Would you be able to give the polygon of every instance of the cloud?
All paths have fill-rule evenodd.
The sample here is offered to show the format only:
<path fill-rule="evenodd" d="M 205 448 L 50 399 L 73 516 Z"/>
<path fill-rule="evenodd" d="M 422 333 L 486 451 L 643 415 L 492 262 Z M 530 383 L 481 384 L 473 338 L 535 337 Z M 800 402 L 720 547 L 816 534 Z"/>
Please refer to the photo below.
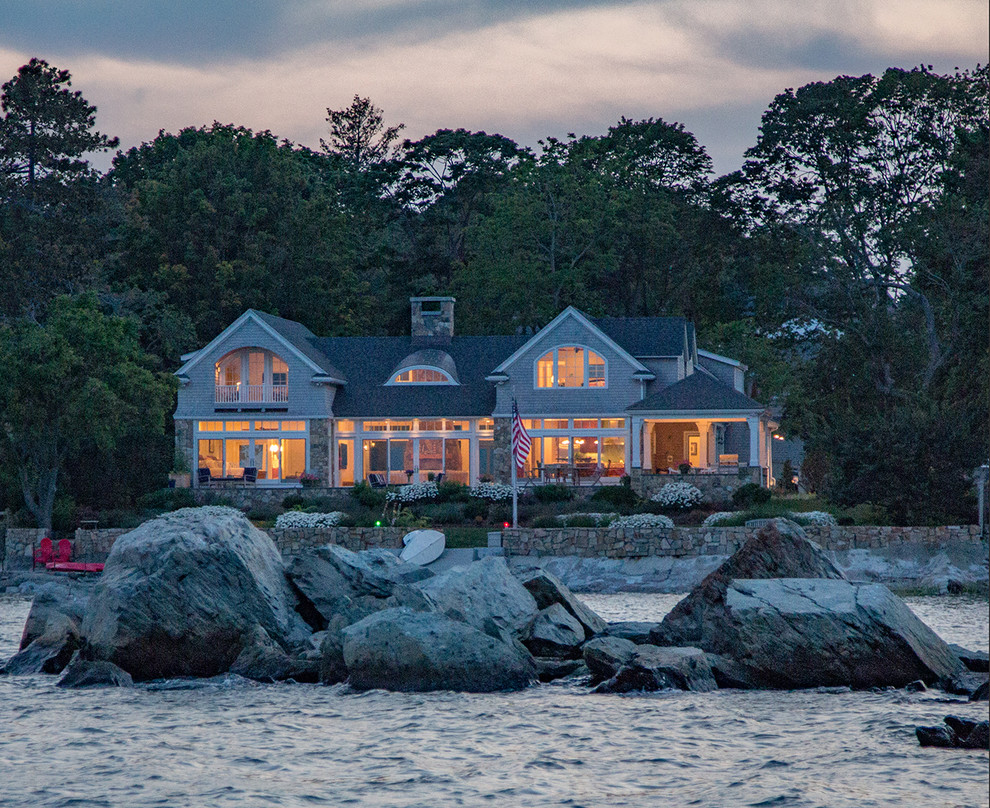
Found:
<path fill-rule="evenodd" d="M 33 54 L 72 71 L 75 87 L 99 107 L 98 126 L 130 146 L 152 138 L 159 132 L 222 121 L 270 131 L 314 148 L 326 131 L 326 108 L 346 108 L 354 94 L 366 95 L 385 110 L 387 123 L 405 122 L 404 136 L 416 139 L 443 127 L 495 131 L 531 147 L 541 136 L 602 133 L 622 115 L 635 119 L 653 116 L 684 123 L 710 151 L 720 172 L 739 166 L 744 148 L 755 142 L 760 113 L 783 89 L 837 76 L 928 63 L 943 71 L 987 60 L 987 20 L 969 1 L 889 4 L 878 0 L 790 3 L 737 0 L 676 0 L 619 4 L 598 2 L 504 3 L 404 0 L 355 0 L 348 6 L 354 19 L 392 21 L 379 37 L 313 36 L 274 51 L 231 49 L 187 59 L 160 58 L 152 50 L 139 57 L 115 52 L 0 49 L 0 76 L 10 75 Z M 278 4 L 253 0 L 242 4 L 282 32 L 326 25 L 330 0 Z M 462 25 L 420 26 L 430 14 L 452 6 L 471 7 L 459 17 Z M 204 27 L 214 25 L 231 2 L 222 0 L 205 16 Z"/>

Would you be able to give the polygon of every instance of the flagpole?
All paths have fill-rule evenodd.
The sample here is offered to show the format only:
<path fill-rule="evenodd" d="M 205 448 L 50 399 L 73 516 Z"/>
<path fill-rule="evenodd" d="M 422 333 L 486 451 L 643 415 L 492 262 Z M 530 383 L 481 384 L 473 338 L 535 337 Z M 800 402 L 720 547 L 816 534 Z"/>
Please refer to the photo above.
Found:
<path fill-rule="evenodd" d="M 515 454 L 513 450 L 511 461 L 512 508 L 512 524 L 513 528 L 518 528 L 518 507 L 517 484 L 517 471 Z"/>

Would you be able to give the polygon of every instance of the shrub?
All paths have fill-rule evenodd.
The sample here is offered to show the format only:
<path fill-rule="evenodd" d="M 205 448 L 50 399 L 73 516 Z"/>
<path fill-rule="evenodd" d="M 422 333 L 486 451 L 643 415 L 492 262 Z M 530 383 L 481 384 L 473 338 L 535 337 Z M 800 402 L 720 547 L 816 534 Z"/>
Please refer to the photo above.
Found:
<path fill-rule="evenodd" d="M 748 508 L 769 502 L 771 498 L 771 492 L 767 489 L 755 483 L 746 483 L 734 492 L 732 496 L 733 503 L 738 507 L 743 508 Z"/>
<path fill-rule="evenodd" d="M 488 482 L 478 484 L 475 488 L 469 490 L 471 497 L 487 500 L 493 502 L 502 502 L 511 500 L 512 496 L 512 486 L 503 484 Z"/>
<path fill-rule="evenodd" d="M 295 494 L 291 494 L 284 497 L 282 501 L 282 508 L 285 510 L 291 510 L 299 507 L 304 504 L 305 500 L 301 495 Z"/>
<path fill-rule="evenodd" d="M 321 528 L 338 526 L 345 515 L 343 512 L 321 513 L 306 513 L 298 511 L 289 511 L 278 516 L 275 522 L 275 529 L 312 528 Z"/>
<path fill-rule="evenodd" d="M 837 520 L 832 514 L 821 511 L 810 511 L 801 513 L 789 513 L 788 517 L 799 524 L 806 525 L 814 525 L 833 526 L 838 524 Z"/>
<path fill-rule="evenodd" d="M 616 513 L 579 513 L 570 516 L 564 517 L 565 524 L 569 527 L 603 527 L 607 526 L 620 515 Z"/>
<path fill-rule="evenodd" d="M 647 514 L 643 513 L 620 517 L 612 521 L 609 526 L 611 528 L 670 528 L 674 527 L 674 523 L 669 517 L 659 514 Z"/>
<path fill-rule="evenodd" d="M 686 482 L 667 483 L 656 493 L 651 496 L 651 501 L 659 504 L 666 509 L 684 510 L 699 505 L 703 498 L 701 491 L 696 487 Z"/>
<path fill-rule="evenodd" d="M 407 503 L 425 501 L 432 501 L 437 500 L 439 493 L 438 484 L 432 481 L 416 483 L 401 486 L 395 490 L 389 490 L 386 495 L 386 502 L 392 502 Z"/>
<path fill-rule="evenodd" d="M 638 503 L 639 498 L 635 492 L 630 488 L 624 485 L 618 486 L 608 486 L 600 488 L 594 493 L 590 499 L 591 501 L 605 504 L 618 508 L 632 508 Z"/>
<path fill-rule="evenodd" d="M 445 525 L 461 523 L 465 519 L 465 506 L 455 502 L 444 502 L 435 504 L 426 505 L 419 508 L 420 515 L 434 524 L 441 524 Z"/>
<path fill-rule="evenodd" d="M 474 520 L 480 517 L 482 519 L 487 518 L 490 507 L 489 500 L 472 497 L 464 506 L 464 517 L 469 520 Z"/>
<path fill-rule="evenodd" d="M 385 504 L 385 492 L 380 489 L 373 489 L 367 482 L 361 481 L 354 485 L 351 489 L 350 493 L 353 498 L 364 507 L 371 509 L 379 509 Z"/>
<path fill-rule="evenodd" d="M 188 507 L 196 507 L 197 503 L 192 490 L 188 488 L 163 488 L 144 495 L 138 499 L 138 506 L 146 510 L 170 511 Z"/>
<path fill-rule="evenodd" d="M 726 523 L 739 518 L 739 514 L 736 512 L 715 512 L 706 517 L 701 524 L 704 526 L 712 526 Z"/>
<path fill-rule="evenodd" d="M 561 502 L 570 501 L 574 496 L 573 490 L 568 486 L 560 484 L 549 484 L 545 485 L 537 486 L 533 489 L 533 494 L 537 500 L 544 503 Z"/>
<path fill-rule="evenodd" d="M 545 515 L 537 518 L 533 521 L 532 526 L 534 528 L 558 528 L 562 526 L 560 519 L 555 516 Z"/>
<path fill-rule="evenodd" d="M 258 506 L 248 511 L 246 515 L 248 519 L 252 521 L 269 522 L 276 520 L 279 515 L 278 510 L 270 506 Z"/>
<path fill-rule="evenodd" d="M 438 491 L 437 498 L 438 502 L 466 502 L 469 498 L 471 494 L 469 487 L 461 483 L 454 481 L 443 481 L 436 486 Z"/>

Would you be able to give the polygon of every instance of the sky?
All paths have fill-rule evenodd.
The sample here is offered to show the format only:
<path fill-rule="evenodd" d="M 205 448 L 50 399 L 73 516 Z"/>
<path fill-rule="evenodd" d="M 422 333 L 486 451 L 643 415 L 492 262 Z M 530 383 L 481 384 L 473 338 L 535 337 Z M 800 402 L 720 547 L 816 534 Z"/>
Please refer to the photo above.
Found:
<path fill-rule="evenodd" d="M 97 129 L 120 138 L 123 149 L 151 140 L 158 134 L 219 121 L 270 132 L 314 149 L 327 131 L 326 108 L 344 109 L 357 94 L 383 108 L 387 125 L 404 124 L 403 136 L 415 140 L 443 127 L 498 133 L 535 149 L 540 138 L 603 134 L 623 116 L 635 120 L 651 117 L 682 123 L 706 147 L 720 174 L 740 167 L 745 149 L 756 142 L 761 115 L 776 94 L 811 82 L 926 64 L 941 73 L 989 62 L 987 0 L 654 0 L 645 3 L 616 0 L 0 0 L 0 81 L 5 81 L 34 55 L 71 72 L 75 89 L 98 108 Z M 102 170 L 110 164 L 106 156 L 92 160 Z"/>

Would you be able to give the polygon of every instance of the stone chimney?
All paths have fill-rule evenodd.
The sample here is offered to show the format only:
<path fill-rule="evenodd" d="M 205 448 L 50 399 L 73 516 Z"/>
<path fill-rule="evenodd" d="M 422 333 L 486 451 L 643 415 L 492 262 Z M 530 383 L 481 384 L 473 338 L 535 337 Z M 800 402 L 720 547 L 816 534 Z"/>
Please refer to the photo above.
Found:
<path fill-rule="evenodd" d="M 414 340 L 419 340 L 435 343 L 449 342 L 453 335 L 454 325 L 454 318 L 453 314 L 455 298 L 451 297 L 411 297 L 410 301 L 411 307 L 411 335 Z"/>

